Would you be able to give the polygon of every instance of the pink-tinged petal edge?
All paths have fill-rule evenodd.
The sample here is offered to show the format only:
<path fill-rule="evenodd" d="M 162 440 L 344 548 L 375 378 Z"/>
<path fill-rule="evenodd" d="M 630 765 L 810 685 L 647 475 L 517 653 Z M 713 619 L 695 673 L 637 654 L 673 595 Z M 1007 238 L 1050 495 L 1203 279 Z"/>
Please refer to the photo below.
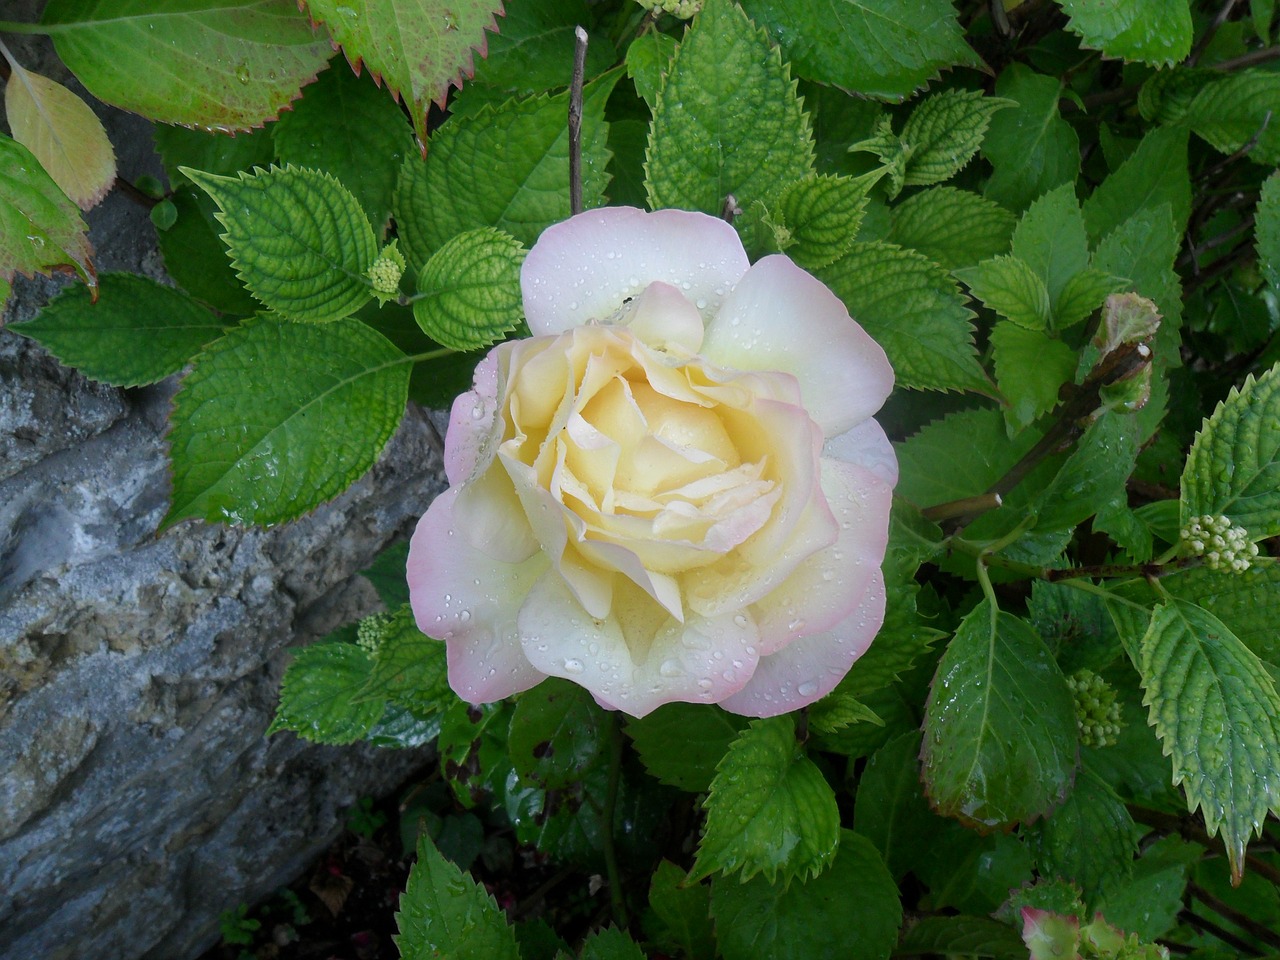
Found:
<path fill-rule="evenodd" d="M 879 423 L 873 419 L 868 419 L 842 434 L 827 440 L 824 445 L 822 456 L 860 466 L 868 470 L 891 487 L 896 486 L 899 473 L 895 450 Z"/>
<path fill-rule="evenodd" d="M 517 630 L 517 615 L 530 589 L 549 564 L 540 551 L 523 563 L 511 564 L 492 559 L 469 545 L 466 535 L 454 528 L 453 504 L 458 492 L 455 487 L 437 496 L 419 522 L 411 540 L 407 569 L 410 600 L 418 627 L 427 635 L 446 642 L 449 684 L 462 700 L 475 704 L 495 701 L 532 687 L 546 677 L 525 658 Z"/>
<path fill-rule="evenodd" d="M 491 457 L 496 449 L 495 431 L 499 429 L 500 420 L 497 409 L 497 354 L 495 350 L 489 352 L 476 367 L 473 376 L 473 389 L 459 395 L 454 401 L 446 434 L 444 461 L 446 476 L 450 484 L 456 486 L 468 480 Z"/>
<path fill-rule="evenodd" d="M 527 324 L 534 335 L 559 333 L 592 320 L 606 321 L 622 308 L 624 301 L 641 293 L 655 280 L 679 289 L 706 317 L 712 316 L 750 265 L 734 228 L 722 220 L 702 213 L 676 210 L 644 211 L 630 207 L 604 207 L 584 212 L 545 229 L 528 254 L 521 269 L 521 286 Z"/>
<path fill-rule="evenodd" d="M 894 375 L 883 349 L 850 317 L 843 303 L 825 285 L 781 254 L 762 258 L 746 272 L 708 327 L 701 354 L 714 363 L 742 370 L 780 370 L 795 375 L 800 382 L 804 405 L 827 437 L 837 436 L 872 416 L 879 409 L 893 388 Z"/>
<path fill-rule="evenodd" d="M 720 706 L 731 712 L 752 717 L 769 717 L 792 711 L 813 703 L 830 693 L 869 646 L 884 620 L 886 599 L 883 576 L 879 570 L 875 570 L 858 605 L 851 614 L 827 631 L 803 637 L 778 652 L 763 658 L 751 680 L 742 690 L 720 702 Z"/>

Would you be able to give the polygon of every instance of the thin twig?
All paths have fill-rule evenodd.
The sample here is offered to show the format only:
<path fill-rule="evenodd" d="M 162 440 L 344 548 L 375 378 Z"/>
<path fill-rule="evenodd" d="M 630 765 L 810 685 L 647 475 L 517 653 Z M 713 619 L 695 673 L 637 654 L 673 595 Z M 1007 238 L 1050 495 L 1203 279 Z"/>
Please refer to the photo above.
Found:
<path fill-rule="evenodd" d="M 583 90 L 585 70 L 585 62 L 588 39 L 586 32 L 581 26 L 575 26 L 575 45 L 573 70 L 571 83 L 568 124 L 570 142 L 569 149 L 570 206 L 573 216 L 583 212 L 583 201 L 581 132 L 583 112 Z"/>
<path fill-rule="evenodd" d="M 1249 215 L 1234 227 L 1214 237 L 1202 244 L 1186 251 L 1179 260 L 1178 265 L 1182 267 L 1191 266 L 1198 272 L 1199 268 L 1199 260 L 1201 255 L 1228 244 L 1252 230 L 1254 223 L 1254 215 Z"/>
<path fill-rule="evenodd" d="M 1280 948 L 1280 935 L 1229 905 L 1195 883 L 1191 881 L 1186 888 L 1188 893 L 1244 931 L 1262 942 L 1271 946 Z"/>
<path fill-rule="evenodd" d="M 927 519 L 937 522 L 963 518 L 966 522 L 982 514 L 1002 506 L 1002 497 L 998 494 L 981 494 L 930 506 L 922 511 L 922 515 Z"/>
<path fill-rule="evenodd" d="M 608 778 L 604 808 L 601 815 L 604 855 L 614 921 L 617 926 L 624 929 L 628 926 L 628 918 L 622 889 L 614 839 L 615 818 L 620 781 L 623 743 L 618 712 L 613 712 L 609 716 L 608 743 L 610 752 Z"/>
<path fill-rule="evenodd" d="M 1261 956 L 1261 951 L 1252 945 L 1216 924 L 1196 914 L 1188 908 L 1182 910 L 1178 915 L 1179 920 L 1205 933 L 1212 935 L 1247 956 Z"/>
<path fill-rule="evenodd" d="M 1223 72 L 1228 72 L 1271 61 L 1280 57 L 1280 46 L 1274 46 L 1256 49 L 1237 57 L 1215 64 L 1208 65 L 1208 69 Z"/>
<path fill-rule="evenodd" d="M 1210 43 L 1218 30 L 1229 17 L 1238 0 L 1225 0 L 1214 19 L 1200 39 L 1188 57 L 1186 63 L 1188 67 L 1195 66 L 1200 56 Z"/>
<path fill-rule="evenodd" d="M 1221 841 L 1211 837 L 1199 823 L 1189 816 L 1183 817 L 1154 810 L 1130 803 L 1126 805 L 1134 820 L 1168 834 L 1176 834 L 1211 850 L 1218 850 L 1222 847 Z M 1280 885 L 1280 871 L 1266 862 L 1246 853 L 1245 865 L 1248 869 L 1273 884 Z"/>

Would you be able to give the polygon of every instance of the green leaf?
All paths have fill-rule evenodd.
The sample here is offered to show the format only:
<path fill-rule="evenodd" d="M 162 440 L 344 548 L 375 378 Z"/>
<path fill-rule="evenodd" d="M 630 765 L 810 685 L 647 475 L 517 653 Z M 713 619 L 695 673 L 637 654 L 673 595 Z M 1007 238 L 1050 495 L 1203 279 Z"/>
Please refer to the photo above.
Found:
<path fill-rule="evenodd" d="M 506 4 L 497 34 L 486 36 L 488 55 L 476 62 L 476 71 L 467 92 L 473 94 L 482 88 L 508 95 L 529 95 L 567 86 L 571 79 L 575 45 L 574 28 L 581 23 L 590 30 L 594 8 L 584 0 L 542 0 L 537 3 Z M 592 78 L 604 72 L 617 61 L 617 54 L 606 31 L 591 31 L 585 65 L 585 77 Z"/>
<path fill-rule="evenodd" d="M 1040 638 L 1026 622 L 983 601 L 962 620 L 938 667 L 925 710 L 923 762 L 925 787 L 936 811 L 972 824 L 991 827 L 1035 820 L 1061 801 L 1072 784 L 1077 744 L 1073 702 L 1065 679 Z"/>
<path fill-rule="evenodd" d="M 748 15 L 780 43 L 798 75 L 863 96 L 900 101 L 939 75 L 940 70 L 957 65 L 981 68 L 982 62 L 966 44 L 951 0 L 918 0 L 907 5 L 896 0 L 850 0 L 816 5 L 805 0 L 748 0 L 744 5 Z"/>
<path fill-rule="evenodd" d="M 354 195 L 378 232 L 389 220 L 398 172 L 406 157 L 416 152 L 412 131 L 403 114 L 385 90 L 380 90 L 368 75 L 361 79 L 339 61 L 304 91 L 304 96 L 271 127 L 277 157 L 282 163 L 318 169 L 332 175 Z"/>
<path fill-rule="evenodd" d="M 941 186 L 915 193 L 890 210 L 891 226 L 886 239 L 891 243 L 915 250 L 949 270 L 972 265 L 1008 251 L 1015 223 L 1014 215 L 998 204 L 972 192 L 948 186 Z"/>
<path fill-rule="evenodd" d="M 1011 100 L 983 96 L 982 91 L 948 90 L 923 99 L 914 107 L 902 131 L 901 139 L 909 151 L 904 180 L 906 185 L 930 185 L 948 179 L 966 165 L 978 151 L 993 115 L 1001 109 L 1017 105 Z"/>
<path fill-rule="evenodd" d="M 761 876 L 741 883 L 730 877 L 717 877 L 712 884 L 712 909 L 723 960 L 810 960 L 821 957 L 848 957 L 863 960 L 886 960 L 895 943 L 903 915 L 897 887 L 870 840 L 844 829 L 839 833 L 839 850 L 831 866 L 816 877 L 787 884 L 771 883 Z"/>
<path fill-rule="evenodd" d="M 1263 183 L 1257 208 L 1255 224 L 1259 265 L 1263 274 L 1274 290 L 1280 291 L 1280 171 L 1273 174 Z"/>
<path fill-rule="evenodd" d="M 904 442 L 895 445 L 900 467 L 900 479 L 896 493 L 920 508 L 982 494 L 1033 446 L 1037 438 L 1024 432 L 1011 440 L 1007 435 L 1000 412 L 989 409 L 975 409 L 952 414 L 923 428 Z M 937 470 L 937 464 L 947 464 L 947 470 Z"/>
<path fill-rule="evenodd" d="M 409 541 L 401 540 L 392 543 L 376 556 L 370 565 L 359 573 L 372 584 L 383 604 L 391 610 L 409 603 L 410 598 L 406 577 L 406 566 L 409 549 Z"/>
<path fill-rule="evenodd" d="M 327 37 L 315 32 L 292 0 L 49 0 L 41 22 L 51 27 L 55 47 L 62 61 L 97 99 L 156 121 L 230 131 L 248 129 L 276 116 L 333 56 Z"/>
<path fill-rule="evenodd" d="M 983 156 L 992 164 L 994 171 L 986 186 L 986 196 L 1014 210 L 1022 210 L 1043 193 L 1064 183 L 1075 183 L 1080 164 L 1079 139 L 1073 128 L 1060 116 L 1058 105 L 1063 86 L 1058 79 L 1041 75 L 1016 62 L 1000 75 L 995 90 L 997 96 L 1014 100 L 1019 107 L 999 112 L 992 119 L 982 149 Z"/>
<path fill-rule="evenodd" d="M 1132 873 L 1137 846 L 1134 838 L 1135 824 L 1127 808 L 1107 782 L 1086 764 L 1077 775 L 1074 789 L 1060 808 L 1033 828 L 1040 875 L 1070 880 L 1080 884 L 1088 903 L 1093 904 L 1110 890 L 1119 889 Z"/>
<path fill-rule="evenodd" d="M 1270 70 L 1254 68 L 1233 73 L 1205 86 L 1189 104 L 1186 119 L 1193 131 L 1220 152 L 1231 154 L 1249 145 L 1248 157 L 1258 164 L 1273 165 L 1280 163 L 1280 123 L 1275 123 L 1274 110 L 1280 99 L 1280 75 Z"/>
<path fill-rule="evenodd" d="M 1267 812 L 1280 813 L 1280 786 L 1272 773 L 1280 767 L 1280 701 L 1270 674 L 1253 653 L 1217 618 L 1186 600 L 1157 605 L 1140 645 L 1138 665 L 1145 694 L 1143 700 L 1166 754 L 1172 757 L 1174 784 L 1182 783 L 1190 809 L 1201 808 L 1210 837 L 1221 831 L 1233 876 L 1236 880 L 1243 874 L 1245 848 L 1253 830 L 1260 832 Z"/>
<path fill-rule="evenodd" d="M 379 252 L 370 224 L 356 198 L 332 177 L 317 171 L 274 167 L 231 178 L 183 168 L 183 172 L 214 199 L 220 211 L 217 218 L 229 231 L 223 236 L 239 276 L 259 300 L 288 319 L 325 323 L 348 317 L 371 297 L 371 284 L 364 274 Z"/>
<path fill-rule="evenodd" d="M 1027 949 L 1018 932 L 1008 925 L 986 917 L 968 916 L 928 916 L 921 919 L 904 932 L 900 943 L 894 953 L 895 957 L 934 956 L 965 958 L 975 957 L 996 960 L 1026 960 Z"/>
<path fill-rule="evenodd" d="M 427 159 L 411 156 L 400 171 L 394 210 L 400 241 L 410 262 L 418 267 L 454 235 L 481 227 L 504 230 L 528 247 L 547 226 L 569 217 L 569 140 L 567 128 L 568 92 L 556 96 L 514 100 L 496 107 L 487 103 L 475 111 L 454 116 L 433 134 Z M 582 139 L 584 204 L 588 209 L 602 203 L 609 157 L 603 107 L 620 73 L 614 72 L 587 86 L 584 93 Z"/>
<path fill-rule="evenodd" d="M 1280 592 L 1280 560 L 1270 557 L 1259 557 L 1245 572 L 1216 571 L 1206 566 L 1188 568 L 1161 578 L 1161 583 L 1173 596 L 1197 604 L 1224 623 L 1259 658 L 1273 664 L 1280 663 L 1280 632 L 1277 628 L 1274 607 Z"/>
<path fill-rule="evenodd" d="M 1083 321 L 1102 305 L 1110 294 L 1127 290 L 1130 285 L 1127 280 L 1089 267 L 1069 278 L 1061 291 L 1053 309 L 1055 330 L 1065 330 Z"/>
<path fill-rule="evenodd" d="M 41 343 L 61 361 L 94 379 L 118 386 L 135 386 L 157 382 L 182 368 L 205 344 L 221 335 L 226 327 L 217 317 L 179 291 L 139 275 L 112 273 L 101 276 L 97 304 L 93 303 L 87 287 L 68 287 L 31 320 L 12 325 L 12 329 Z"/>
<path fill-rule="evenodd" d="M 873 843 L 897 882 L 918 864 L 934 840 L 934 831 L 939 821 L 931 811 L 921 786 L 919 760 L 921 737 L 918 730 L 913 730 L 890 741 L 873 754 L 866 766 L 859 781 L 854 812 L 854 828 Z"/>
<path fill-rule="evenodd" d="M 1267 44 L 1270 40 L 1270 28 L 1275 15 L 1276 7 L 1276 0 L 1250 0 L 1250 12 L 1255 32 Z"/>
<path fill-rule="evenodd" d="M 628 74 L 635 86 L 636 90 L 652 111 L 678 45 L 673 38 L 656 30 L 650 30 L 633 40 L 628 47 L 625 61 Z"/>
<path fill-rule="evenodd" d="M 1245 527 L 1252 542 L 1280 534 L 1280 364 L 1256 379 L 1249 375 L 1242 387 L 1233 389 L 1204 424 L 1192 444 L 1181 480 L 1182 504 L 1181 525 L 1186 526 L 1192 516 L 1209 515 L 1229 517 L 1234 524 Z"/>
<path fill-rule="evenodd" d="M 1001 256 L 954 272 L 970 289 L 971 293 L 988 307 L 1024 329 L 1032 331 L 1043 331 L 1050 321 L 1050 304 L 1049 293 L 1044 282 L 1024 260 L 1013 256 Z"/>
<path fill-rule="evenodd" d="M 474 74 L 473 54 L 484 51 L 488 32 L 498 32 L 495 14 L 502 12 L 501 3 L 490 0 L 450 0 L 446 6 L 434 0 L 308 0 L 308 11 L 315 20 L 325 24 L 352 64 L 362 64 L 408 107 L 419 141 L 427 142 L 426 115 L 431 101 L 443 106 L 450 86 L 461 87 L 464 79 Z"/>
<path fill-rule="evenodd" d="M 1045 283 L 1051 303 L 1056 306 L 1068 282 L 1089 266 L 1088 238 L 1082 214 L 1072 184 L 1064 184 L 1045 194 L 1033 202 L 1015 229 L 1012 241 L 1012 253 L 1026 262 Z"/>
<path fill-rule="evenodd" d="M 322 327 L 265 319 L 250 320 L 211 345 L 199 358 L 176 397 L 170 441 L 175 491 L 163 526 L 197 516 L 211 522 L 271 524 L 293 519 L 342 492 L 372 465 L 399 423 L 405 407 L 410 366 L 404 355 L 379 334 L 354 319 Z"/>
<path fill-rule="evenodd" d="M 520 960 L 513 928 L 508 925 L 505 915 L 485 889 L 442 856 L 424 831 L 419 837 L 418 856 L 399 904 L 396 920 L 399 932 L 394 938 L 402 960 L 425 960 L 443 957 L 495 960 Z"/>
<path fill-rule="evenodd" d="M 578 960 L 645 960 L 645 955 L 639 946 L 628 934 L 614 927 L 609 927 L 595 932 L 584 941 Z"/>
<path fill-rule="evenodd" d="M 1162 203 L 1168 203 L 1179 233 L 1185 227 L 1191 211 L 1191 188 L 1187 155 L 1187 131 L 1183 126 L 1156 127 L 1147 133 L 1133 154 L 1102 182 L 1083 204 L 1083 215 L 1090 239 L 1094 241 L 1109 234 L 1137 214 L 1158 209 Z"/>
<path fill-rule="evenodd" d="M 743 882 L 761 873 L 771 885 L 781 873 L 783 884 L 795 877 L 816 876 L 832 861 L 839 841 L 839 815 L 833 791 L 817 767 L 802 752 L 796 740 L 794 722 L 790 714 L 752 722 L 733 743 L 719 765 L 706 802 L 707 822 L 689 879 L 694 882 L 715 873 L 730 874 L 740 871 Z"/>
<path fill-rule="evenodd" d="M 410 709 L 417 716 L 425 718 L 441 710 L 453 700 L 448 683 L 444 643 L 426 636 L 416 628 L 407 604 L 396 613 L 377 645 L 372 670 L 361 695 L 372 698 L 390 700 Z"/>
<path fill-rule="evenodd" d="M 1011 427 L 1020 430 L 1057 406 L 1060 386 L 1072 380 L 1076 366 L 1076 353 L 1064 343 L 1039 331 L 1025 329 L 1011 322 L 1003 321 L 995 323 L 990 335 L 997 384 L 1008 403 L 1003 413 Z"/>
<path fill-rule="evenodd" d="M 716 954 L 715 939 L 710 916 L 710 886 L 705 884 L 685 885 L 685 872 L 670 861 L 663 860 L 659 864 L 652 878 L 649 890 L 649 903 L 660 924 L 660 929 L 649 935 L 670 953 L 678 953 L 692 960 L 713 960 Z"/>
<path fill-rule="evenodd" d="M 955 281 L 940 266 L 916 252 L 877 242 L 856 242 L 845 257 L 816 273 L 844 302 L 850 312 L 886 352 L 894 368 L 899 386 L 937 390 L 990 390 L 990 384 L 978 362 L 973 342 L 972 311 L 968 309 Z"/>
<path fill-rule="evenodd" d="M 1100 909 L 1109 922 L 1124 930 L 1134 932 L 1144 941 L 1151 941 L 1163 936 L 1178 925 L 1178 915 L 1182 911 L 1189 868 L 1203 858 L 1204 848 L 1167 835 L 1157 840 L 1145 849 L 1142 856 L 1136 861 L 1131 879 L 1119 888 L 1108 892 Z"/>
<path fill-rule="evenodd" d="M 1145 63 L 1155 66 L 1170 66 L 1186 58 L 1190 52 L 1193 34 L 1189 0 L 1135 0 L 1122 4 L 1101 4 L 1083 0 L 1058 0 L 1069 17 L 1068 28 L 1080 36 L 1085 46 L 1100 50 L 1108 57 Z"/>
<path fill-rule="evenodd" d="M 1137 423 L 1132 415 L 1107 411 L 1091 424 L 1066 462 L 1036 499 L 1035 508 L 1038 513 L 1037 529 L 1071 529 L 1099 511 L 1106 504 L 1125 497 L 1125 487 L 1138 453 Z"/>
<path fill-rule="evenodd" d="M 282 680 L 279 706 L 267 735 L 286 729 L 314 742 L 329 744 L 349 744 L 363 737 L 372 729 L 384 712 L 386 702 L 361 696 L 361 690 L 369 677 L 373 666 L 369 655 L 354 643 L 332 642 L 317 644 L 296 650 Z"/>
<path fill-rule="evenodd" d="M 815 270 L 829 265 L 844 256 L 852 246 L 867 203 L 867 193 L 875 180 L 811 174 L 784 187 L 775 204 L 777 214 L 792 240 L 785 252 L 798 265 L 807 270 Z"/>
<path fill-rule="evenodd" d="M 740 209 L 748 212 L 755 201 L 767 202 L 783 184 L 806 177 L 813 169 L 813 140 L 809 118 L 802 108 L 787 66 L 765 36 L 731 0 L 708 0 L 676 52 L 654 109 L 647 154 L 647 183 L 650 208 L 675 207 L 718 215 L 731 195 Z M 750 225 L 751 213 L 735 222 L 742 228 Z"/>
<path fill-rule="evenodd" d="M 982 836 L 953 821 L 935 818 L 935 825 L 930 834 L 933 840 L 924 856 L 915 864 L 914 871 L 929 889 L 929 903 L 935 909 L 951 907 L 969 914 L 990 914 L 1009 899 L 1010 891 L 1029 885 L 1033 875 L 1031 858 L 1024 844 L 1015 835 L 1001 834 Z"/>
<path fill-rule="evenodd" d="M 628 719 L 626 729 L 647 771 L 662 783 L 693 793 L 709 791 L 718 764 L 746 725 L 746 721 L 717 707 L 684 703 L 668 703 L 640 719 Z M 680 750 L 672 750 L 672 743 L 680 743 Z"/>
<path fill-rule="evenodd" d="M 499 230 L 482 228 L 461 234 L 446 242 L 423 266 L 418 279 L 418 290 L 413 303 L 414 316 L 422 330 L 436 342 L 461 352 L 489 346 L 517 327 L 523 316 L 520 270 L 526 251 L 519 241 Z"/>
<path fill-rule="evenodd" d="M 521 777 L 547 789 L 557 789 L 582 778 L 604 755 L 610 721 L 586 690 L 567 681 L 552 677 L 518 698 L 511 721 L 508 742 L 513 767 Z"/>
<path fill-rule="evenodd" d="M 867 722 L 881 727 L 885 723 L 872 709 L 858 700 L 850 694 L 840 691 L 834 691 L 813 704 L 809 712 L 809 729 L 816 734 L 832 733 L 857 723 Z"/>
<path fill-rule="evenodd" d="M 28 149 L 13 139 L 0 135 L 0 278 L 9 283 L 17 272 L 30 276 L 64 266 L 71 266 L 92 290 L 96 287 L 96 274 L 91 260 L 92 250 L 87 237 L 87 226 L 81 216 L 80 211 L 51 179 Z"/>

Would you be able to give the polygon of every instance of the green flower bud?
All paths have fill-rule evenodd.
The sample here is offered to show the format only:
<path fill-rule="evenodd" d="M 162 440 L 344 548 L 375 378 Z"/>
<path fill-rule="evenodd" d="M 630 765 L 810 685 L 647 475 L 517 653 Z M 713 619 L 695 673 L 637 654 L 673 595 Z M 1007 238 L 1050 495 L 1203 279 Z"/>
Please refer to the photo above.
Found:
<path fill-rule="evenodd" d="M 379 255 L 366 271 L 366 276 L 370 282 L 375 296 L 382 302 L 395 299 L 399 296 L 399 283 L 406 267 L 405 257 L 398 251 L 397 241 L 393 240 L 383 248 Z"/>
<path fill-rule="evenodd" d="M 1066 679 L 1073 695 L 1079 735 L 1082 745 L 1101 747 L 1115 745 L 1121 730 L 1122 706 L 1117 702 L 1115 690 L 1101 677 L 1084 668 Z"/>
<path fill-rule="evenodd" d="M 1247 529 L 1233 524 L 1226 516 L 1203 515 L 1192 518 L 1180 532 L 1180 537 L 1190 554 L 1194 556 L 1203 556 L 1210 569 L 1240 573 L 1248 570 L 1259 553 L 1257 544 L 1250 542 Z"/>
<path fill-rule="evenodd" d="M 669 14 L 681 19 L 690 19 L 699 12 L 703 4 L 703 0 L 636 0 L 645 10 Z"/>

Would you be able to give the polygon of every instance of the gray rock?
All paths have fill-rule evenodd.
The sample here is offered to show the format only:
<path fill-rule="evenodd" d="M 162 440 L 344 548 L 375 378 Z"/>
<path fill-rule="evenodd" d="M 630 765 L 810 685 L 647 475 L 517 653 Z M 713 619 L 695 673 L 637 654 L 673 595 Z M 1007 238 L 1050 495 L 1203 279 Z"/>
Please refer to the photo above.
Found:
<path fill-rule="evenodd" d="M 370 585 L 357 575 L 387 544 L 407 533 L 442 484 L 434 429 L 412 410 L 374 469 L 334 502 L 292 524 L 268 530 L 215 527 L 188 521 L 158 536 L 169 490 L 163 436 L 175 382 L 128 392 L 90 383 L 9 329 L 0 329 L 0 880 L 0 959 L 167 958 L 193 957 L 216 940 L 220 912 L 261 898 L 292 878 L 341 831 L 345 812 L 360 796 L 384 794 L 428 759 L 426 752 L 314 747 L 288 734 L 266 737 L 289 647 L 304 644 L 379 606 Z M 162 275 L 147 212 L 115 193 L 89 216 L 98 267 Z M 103 108 L 125 177 L 158 170 L 146 123 Z M 62 285 L 61 279 L 16 283 L 8 319 L 30 315 Z M 18 55 L 27 66 L 68 79 L 38 39 L 21 38 Z M 40 2 L 20 0 L 8 16 L 35 20 Z"/>

